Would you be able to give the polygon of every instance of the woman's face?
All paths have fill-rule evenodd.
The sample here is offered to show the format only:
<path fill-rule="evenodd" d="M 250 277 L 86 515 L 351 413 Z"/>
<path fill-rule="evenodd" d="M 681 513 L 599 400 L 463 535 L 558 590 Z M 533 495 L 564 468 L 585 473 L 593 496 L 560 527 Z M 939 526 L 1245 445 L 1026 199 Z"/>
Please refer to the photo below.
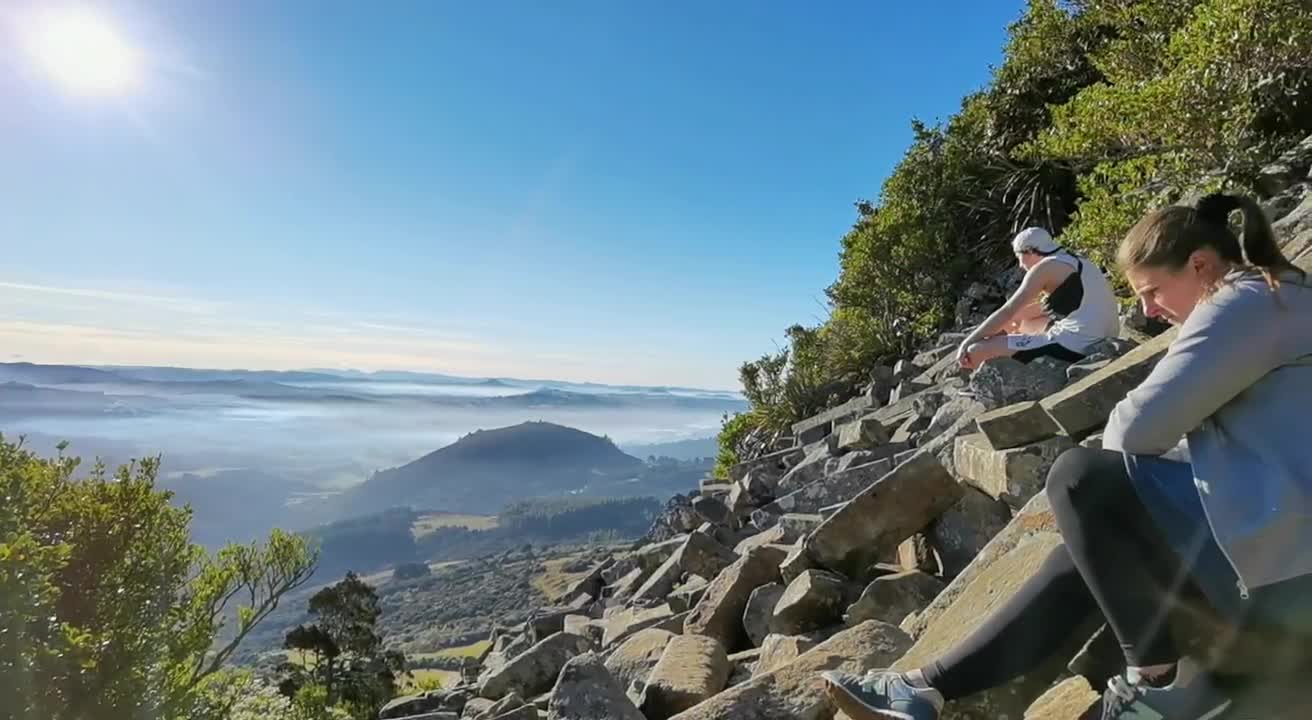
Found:
<path fill-rule="evenodd" d="M 1166 267 L 1140 266 L 1127 269 L 1126 275 L 1130 285 L 1142 304 L 1145 315 L 1151 318 L 1161 318 L 1176 326 L 1184 323 L 1199 302 L 1207 295 L 1224 273 L 1219 257 L 1210 248 L 1194 252 L 1183 266 L 1175 269 Z"/>

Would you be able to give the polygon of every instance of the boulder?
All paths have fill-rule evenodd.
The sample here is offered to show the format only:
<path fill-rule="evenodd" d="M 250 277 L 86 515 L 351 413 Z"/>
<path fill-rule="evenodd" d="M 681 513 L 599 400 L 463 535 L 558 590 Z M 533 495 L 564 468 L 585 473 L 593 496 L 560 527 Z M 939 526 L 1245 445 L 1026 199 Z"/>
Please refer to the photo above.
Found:
<path fill-rule="evenodd" d="M 634 553 L 633 559 L 645 575 L 651 573 L 662 564 L 677 550 L 683 546 L 686 536 L 682 534 L 660 542 L 645 544 Z"/>
<path fill-rule="evenodd" d="M 1031 704 L 1024 712 L 1023 720 L 1096 720 L 1101 698 L 1100 694 L 1093 689 L 1085 678 L 1077 676 L 1067 679 L 1051 687 Z"/>
<path fill-rule="evenodd" d="M 898 544 L 897 553 L 897 565 L 900 571 L 918 570 L 930 574 L 941 574 L 941 562 L 938 558 L 926 535 L 922 533 L 918 533 Z"/>
<path fill-rule="evenodd" d="M 650 576 L 634 595 L 633 600 L 637 603 L 662 600 L 671 592 L 685 573 L 694 574 L 704 577 L 713 577 L 738 558 L 732 551 L 721 545 L 704 533 L 694 532 L 686 537 L 683 544 L 659 567 Z"/>
<path fill-rule="evenodd" d="M 790 663 L 819 644 L 820 640 L 810 635 L 785 635 L 776 633 L 768 635 L 763 641 L 760 651 L 760 656 L 753 674 L 755 676 L 765 675 Z"/>
<path fill-rule="evenodd" d="M 731 667 L 723 646 L 714 638 L 698 635 L 682 635 L 672 639 L 648 679 L 638 708 L 648 720 L 664 720 L 705 700 L 724 689 L 729 678 Z"/>
<path fill-rule="evenodd" d="M 941 573 L 946 578 L 956 577 L 1011 520 L 1011 510 L 1007 505 L 968 485 L 963 485 L 963 494 L 955 504 L 932 522 L 925 532 L 928 547 L 936 559 Z"/>
<path fill-rule="evenodd" d="M 975 398 L 991 409 L 1029 400 L 1039 400 L 1062 388 L 1066 383 L 1066 363 L 1047 358 L 1039 358 L 1028 363 L 1023 363 L 1007 356 L 986 361 L 975 371 L 970 380 L 970 388 Z"/>
<path fill-rule="evenodd" d="M 921 431 L 928 427 L 931 419 L 927 417 L 913 413 L 907 416 L 891 435 L 892 442 L 902 444 L 913 444 Z"/>
<path fill-rule="evenodd" d="M 928 524 L 960 498 L 962 490 L 933 455 L 923 452 L 917 454 L 859 494 L 842 509 L 828 518 L 804 540 L 805 552 L 817 566 L 857 578 L 867 566 L 895 552 L 897 545 Z"/>
<path fill-rule="evenodd" d="M 605 627 L 602 648 L 608 648 L 626 639 L 641 630 L 653 627 L 657 627 L 675 632 L 681 631 L 678 623 L 683 620 L 682 614 L 676 613 L 667 603 L 647 609 L 625 608 L 604 620 Z"/>
<path fill-rule="evenodd" d="M 813 569 L 805 571 L 789 584 L 777 602 L 770 626 L 773 631 L 787 635 L 797 635 L 839 623 L 849 595 L 846 579 L 831 572 Z"/>
<path fill-rule="evenodd" d="M 550 696 L 547 716 L 548 720 L 646 720 L 642 714 L 627 697 L 624 691 L 607 670 L 600 657 L 592 652 L 574 658 L 567 663 L 561 671 Z"/>
<path fill-rule="evenodd" d="M 526 703 L 518 694 L 512 692 L 494 703 L 489 707 L 484 710 L 477 716 L 480 720 L 498 718 L 519 708 L 525 707 Z M 536 708 L 528 706 L 532 712 L 532 717 L 537 718 Z"/>
<path fill-rule="evenodd" d="M 728 506 L 718 498 L 700 495 L 691 502 L 693 509 L 704 521 L 715 524 L 726 524 L 730 518 L 730 512 Z"/>
<path fill-rule="evenodd" d="M 828 474 L 816 481 L 779 498 L 760 510 L 777 516 L 789 513 L 816 513 L 821 508 L 835 503 L 849 500 L 892 470 L 893 464 L 891 458 L 886 457 L 869 463 Z M 754 514 L 753 523 L 757 522 Z"/>
<path fill-rule="evenodd" d="M 737 463 L 729 467 L 727 479 L 731 482 L 736 482 L 740 480 L 749 472 L 757 472 L 776 477 L 780 477 L 791 467 L 801 460 L 803 456 L 801 449 L 796 447 L 791 447 L 753 459 Z"/>
<path fill-rule="evenodd" d="M 646 537 L 649 542 L 658 542 L 669 539 L 683 533 L 689 532 L 696 528 L 702 521 L 692 507 L 692 494 L 686 495 L 676 495 L 668 500 L 664 509 L 656 518 L 648 532 Z"/>
<path fill-rule="evenodd" d="M 601 590 L 605 583 L 603 578 L 604 571 L 614 564 L 614 558 L 607 558 L 606 560 L 593 566 L 587 573 L 570 584 L 565 592 L 558 599 L 564 601 L 584 595 L 590 598 L 596 598 L 600 596 Z"/>
<path fill-rule="evenodd" d="M 378 717 L 382 720 L 387 720 L 393 718 L 400 718 L 432 712 L 443 708 L 445 697 L 445 692 L 438 690 L 394 698 L 383 706 L 379 711 Z"/>
<path fill-rule="evenodd" d="M 902 624 L 902 628 L 915 637 L 921 637 L 929 626 L 940 618 L 964 591 L 994 564 L 1022 542 L 1033 536 L 1040 534 L 1054 535 L 1059 531 L 1045 492 L 1037 495 L 1013 517 L 1011 521 L 985 545 L 969 564 L 944 589 L 925 610 Z"/>
<path fill-rule="evenodd" d="M 754 674 L 760 658 L 761 648 L 739 652 L 728 656 L 731 666 L 731 671 L 727 686 L 731 687 L 750 680 Z"/>
<path fill-rule="evenodd" d="M 766 546 L 753 550 L 730 565 L 712 580 L 704 595 L 685 620 L 684 631 L 689 634 L 705 635 L 719 640 L 728 652 L 747 648 L 748 639 L 742 625 L 742 617 L 752 591 L 761 586 L 775 581 L 779 576 L 779 565 L 786 554 L 774 546 Z"/>
<path fill-rule="evenodd" d="M 617 603 L 627 602 L 641 585 L 647 574 L 641 567 L 636 566 L 613 584 L 603 588 L 602 597 Z"/>
<path fill-rule="evenodd" d="M 482 717 L 487 709 L 491 708 L 497 702 L 484 698 L 473 698 L 467 702 L 461 715 L 462 718 L 467 718 L 471 720 L 476 720 Z"/>
<path fill-rule="evenodd" d="M 632 687 L 635 682 L 640 686 L 645 685 L 648 676 L 659 660 L 667 645 L 676 634 L 665 630 L 650 628 L 636 633 L 619 645 L 605 660 L 604 665 L 619 686 L 626 689 Z M 636 705 L 637 696 L 631 698 Z"/>
<path fill-rule="evenodd" d="M 973 413 L 977 415 L 984 412 L 984 406 L 979 401 L 969 397 L 954 397 L 942 403 L 933 414 L 928 425 L 924 430 L 923 438 L 935 438 L 948 430 L 961 418 Z"/>
<path fill-rule="evenodd" d="M 699 575 L 690 575 L 687 580 L 666 598 L 667 603 L 675 613 L 682 613 L 689 610 L 696 605 L 709 585 L 709 581 Z"/>
<path fill-rule="evenodd" d="M 799 443 L 806 444 L 812 443 L 829 435 L 835 423 L 840 423 L 870 408 L 873 402 L 867 395 L 860 395 L 838 406 L 801 421 L 792 425 L 793 434 L 797 437 Z"/>
<path fill-rule="evenodd" d="M 1024 446 L 1003 450 L 994 450 L 983 433 L 958 437 L 955 447 L 955 465 L 958 476 L 971 485 L 1017 510 L 1044 488 L 1048 471 L 1061 453 L 1075 446 L 1068 436 L 1058 436 Z"/>
<path fill-rule="evenodd" d="M 790 583 L 805 570 L 815 567 L 805 550 L 804 540 L 799 540 L 787 553 L 779 568 L 781 579 L 786 583 Z"/>
<path fill-rule="evenodd" d="M 1115 360 L 1106 367 L 1078 381 L 1041 401 L 1042 406 L 1064 432 L 1072 438 L 1080 438 L 1089 431 L 1105 423 L 1112 409 L 1131 390 L 1140 384 L 1164 354 L 1177 332 L 1171 330 L 1148 341 Z"/>
<path fill-rule="evenodd" d="M 785 540 L 795 540 L 811 533 L 822 523 L 823 517 L 818 513 L 788 513 L 779 517 L 776 525 L 783 531 Z"/>
<path fill-rule="evenodd" d="M 836 430 L 838 449 L 843 452 L 862 450 L 871 450 L 889 442 L 888 434 L 882 423 L 872 416 L 863 416 L 838 426 Z"/>
<path fill-rule="evenodd" d="M 910 644 L 909 638 L 894 626 L 875 622 L 869 622 L 839 633 L 782 667 L 724 691 L 704 702 L 674 717 L 680 720 L 821 720 L 832 716 L 833 710 L 817 677 L 820 672 L 832 670 L 860 673 L 879 667 L 886 667 L 906 651 Z"/>
<path fill-rule="evenodd" d="M 478 690 L 480 696 L 491 699 L 499 699 L 512 692 L 524 697 L 532 696 L 550 689 L 562 667 L 572 658 L 591 649 L 593 644 L 586 638 L 561 632 L 548 637 L 512 659 L 499 669 L 480 677 Z"/>
<path fill-rule="evenodd" d="M 930 623 L 911 649 L 892 666 L 894 670 L 908 671 L 919 668 L 938 658 L 970 635 L 997 609 L 1011 598 L 1060 542 L 1060 536 L 1054 533 L 1042 533 L 1026 539 L 975 577 L 947 608 Z M 949 703 L 944 709 L 942 720 L 1020 720 L 1025 710 L 1062 672 L 1071 653 L 1059 653 L 1030 672 L 998 687 Z M 1079 638 L 1072 638 L 1072 654 L 1078 646 Z"/>
<path fill-rule="evenodd" d="M 575 613 L 575 609 L 570 607 L 550 607 L 548 608 L 540 608 L 530 611 L 527 624 L 531 641 L 537 643 L 549 636 L 563 631 L 565 617 Z"/>
<path fill-rule="evenodd" d="M 734 551 L 737 555 L 741 556 L 754 548 L 776 543 L 787 542 L 784 529 L 777 527 L 777 517 L 776 522 L 772 522 L 770 526 L 742 540 L 734 547 Z"/>
<path fill-rule="evenodd" d="M 777 493 L 781 495 L 786 494 L 806 485 L 815 482 L 823 477 L 827 461 L 833 457 L 826 445 L 821 445 L 809 451 L 804 459 L 782 476 L 777 485 Z"/>
<path fill-rule="evenodd" d="M 772 623 L 775 607 L 778 603 L 780 597 L 784 594 L 785 586 L 779 583 L 769 583 L 753 590 L 749 597 L 743 616 L 743 627 L 753 647 L 760 647 L 765 638 L 772 632 Z"/>
<path fill-rule="evenodd" d="M 534 705 L 530 704 L 525 704 L 499 714 L 489 716 L 488 720 L 536 720 L 540 717 L 538 708 Z M 432 720 L 439 720 L 435 718 Z"/>
<path fill-rule="evenodd" d="M 993 449 L 1000 450 L 1026 445 L 1055 436 L 1062 430 L 1037 401 L 1027 401 L 1007 406 L 981 415 L 977 419 L 978 429 L 986 438 Z"/>
<path fill-rule="evenodd" d="M 844 622 L 849 628 L 869 620 L 876 620 L 899 625 L 907 616 L 924 609 L 945 586 L 942 581 L 918 570 L 911 570 L 876 578 L 866 587 L 857 601 L 850 605 L 843 617 Z"/>

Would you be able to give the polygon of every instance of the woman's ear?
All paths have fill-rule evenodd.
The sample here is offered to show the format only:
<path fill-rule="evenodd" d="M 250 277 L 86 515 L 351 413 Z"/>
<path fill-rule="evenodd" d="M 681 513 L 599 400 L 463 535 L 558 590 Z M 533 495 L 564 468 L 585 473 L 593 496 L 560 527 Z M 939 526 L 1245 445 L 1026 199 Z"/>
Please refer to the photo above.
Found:
<path fill-rule="evenodd" d="M 1209 277 L 1213 274 L 1214 268 L 1214 253 L 1207 252 L 1205 248 L 1201 248 L 1191 253 L 1187 264 L 1194 272 L 1197 276 L 1204 277 Z"/>

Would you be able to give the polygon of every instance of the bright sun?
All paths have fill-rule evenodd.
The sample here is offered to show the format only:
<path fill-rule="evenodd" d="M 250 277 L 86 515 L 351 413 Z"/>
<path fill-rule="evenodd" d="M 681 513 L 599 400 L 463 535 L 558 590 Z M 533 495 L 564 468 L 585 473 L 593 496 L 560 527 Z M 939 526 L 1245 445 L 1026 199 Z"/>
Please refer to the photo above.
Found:
<path fill-rule="evenodd" d="M 80 8 L 50 9 L 37 16 L 28 30 L 27 45 L 36 62 L 62 86 L 75 93 L 100 95 L 119 94 L 129 90 L 139 81 L 140 61 L 139 52 L 125 41 L 107 19 L 89 10 Z"/>

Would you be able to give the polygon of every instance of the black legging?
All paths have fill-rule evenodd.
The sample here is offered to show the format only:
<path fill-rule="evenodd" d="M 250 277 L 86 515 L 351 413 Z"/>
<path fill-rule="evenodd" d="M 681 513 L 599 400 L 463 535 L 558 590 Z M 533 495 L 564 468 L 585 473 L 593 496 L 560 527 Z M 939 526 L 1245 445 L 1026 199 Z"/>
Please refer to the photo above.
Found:
<path fill-rule="evenodd" d="M 1077 448 L 1064 453 L 1053 466 L 1047 481 L 1048 497 L 1065 544 L 1054 549 L 1034 576 L 965 641 L 922 670 L 927 681 L 951 700 L 1000 685 L 1035 668 L 1068 642 L 1071 635 L 1100 611 L 1119 640 L 1129 665 L 1146 666 L 1175 662 L 1180 656 L 1165 625 L 1172 596 L 1203 597 L 1189 580 L 1190 559 L 1172 549 L 1137 495 L 1120 453 Z M 1211 539 L 1207 524 L 1181 517 L 1195 527 L 1199 543 Z"/>

